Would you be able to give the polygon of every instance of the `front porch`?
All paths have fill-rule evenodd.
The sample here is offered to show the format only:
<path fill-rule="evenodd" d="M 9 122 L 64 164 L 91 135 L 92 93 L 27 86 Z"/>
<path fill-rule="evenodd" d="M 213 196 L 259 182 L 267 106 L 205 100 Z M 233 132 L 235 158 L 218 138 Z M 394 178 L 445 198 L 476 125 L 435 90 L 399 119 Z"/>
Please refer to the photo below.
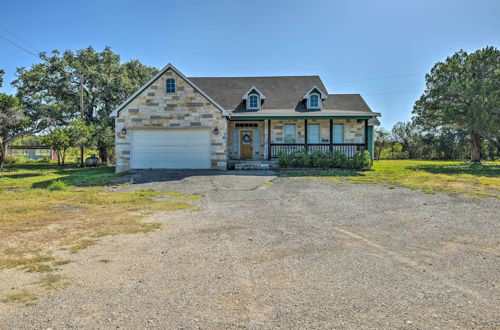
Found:
<path fill-rule="evenodd" d="M 312 152 L 317 150 L 325 152 L 334 151 L 340 151 L 350 157 L 359 151 L 367 150 L 371 151 L 372 127 L 368 125 L 369 118 L 295 118 L 257 119 L 253 120 L 249 119 L 241 120 L 234 119 L 229 122 L 228 139 L 229 161 L 256 160 L 272 161 L 277 159 L 280 153 L 290 153 L 298 151 Z"/>

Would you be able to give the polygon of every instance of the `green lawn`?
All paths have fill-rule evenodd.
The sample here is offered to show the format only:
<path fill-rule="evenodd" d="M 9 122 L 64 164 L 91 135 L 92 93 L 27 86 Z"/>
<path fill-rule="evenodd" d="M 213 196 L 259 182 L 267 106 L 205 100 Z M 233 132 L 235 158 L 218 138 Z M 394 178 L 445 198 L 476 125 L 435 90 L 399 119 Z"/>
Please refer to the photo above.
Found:
<path fill-rule="evenodd" d="M 64 262 L 53 257 L 53 250 L 65 248 L 68 252 L 75 253 L 82 249 L 96 244 L 99 238 L 106 235 L 145 232 L 158 229 L 161 224 L 141 221 L 151 211 L 170 211 L 193 207 L 189 202 L 200 197 L 172 192 L 136 191 L 123 193 L 109 192 L 109 188 L 116 176 L 112 167 L 90 168 L 61 168 L 54 165 L 28 164 L 19 165 L 7 165 L 6 170 L 0 174 L 0 269 L 16 267 L 27 271 L 46 272 L 52 271 Z M 159 195 L 169 196 L 172 200 L 154 199 Z"/>
<path fill-rule="evenodd" d="M 419 190 L 429 193 L 446 192 L 460 194 L 465 194 L 471 197 L 487 197 L 500 198 L 500 162 L 485 162 L 481 164 L 473 164 L 457 161 L 432 161 L 410 160 L 376 160 L 371 171 L 325 170 L 285 170 L 280 173 L 287 176 L 306 177 L 312 179 L 324 179 L 339 182 L 347 181 L 354 183 L 379 184 L 389 188 L 402 187 Z"/>

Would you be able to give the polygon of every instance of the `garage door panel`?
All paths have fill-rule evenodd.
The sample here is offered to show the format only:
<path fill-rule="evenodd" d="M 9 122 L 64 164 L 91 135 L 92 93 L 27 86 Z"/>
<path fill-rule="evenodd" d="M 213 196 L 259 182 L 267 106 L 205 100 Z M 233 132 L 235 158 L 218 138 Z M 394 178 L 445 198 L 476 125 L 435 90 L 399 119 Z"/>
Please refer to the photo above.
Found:
<path fill-rule="evenodd" d="M 210 130 L 206 129 L 166 129 L 162 130 L 133 130 L 132 134 L 131 151 L 131 168 L 182 168 L 203 169 L 210 168 L 211 163 L 210 158 Z"/>

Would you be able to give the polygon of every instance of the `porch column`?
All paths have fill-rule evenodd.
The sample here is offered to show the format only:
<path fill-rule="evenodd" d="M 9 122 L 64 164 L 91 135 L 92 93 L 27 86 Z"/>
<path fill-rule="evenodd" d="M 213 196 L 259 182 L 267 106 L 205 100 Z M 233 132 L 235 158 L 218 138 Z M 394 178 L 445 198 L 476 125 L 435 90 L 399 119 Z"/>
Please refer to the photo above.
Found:
<path fill-rule="evenodd" d="M 365 119 L 365 128 L 364 126 L 365 132 L 365 142 L 364 140 L 365 146 L 365 150 L 368 150 L 368 119 Z"/>
<path fill-rule="evenodd" d="M 304 142 L 305 140 L 304 146 L 305 144 L 305 150 L 307 154 L 308 150 L 308 129 L 307 124 L 308 120 L 306 119 L 304 119 L 304 123 L 305 127 L 304 130 L 305 138 Z"/>
<path fill-rule="evenodd" d="M 329 121 L 329 151 L 332 152 L 333 150 L 333 121 L 331 118 Z"/>
<path fill-rule="evenodd" d="M 268 139 L 268 160 L 271 160 L 271 121 L 272 120 L 268 119 L 268 133 L 267 131 Z"/>

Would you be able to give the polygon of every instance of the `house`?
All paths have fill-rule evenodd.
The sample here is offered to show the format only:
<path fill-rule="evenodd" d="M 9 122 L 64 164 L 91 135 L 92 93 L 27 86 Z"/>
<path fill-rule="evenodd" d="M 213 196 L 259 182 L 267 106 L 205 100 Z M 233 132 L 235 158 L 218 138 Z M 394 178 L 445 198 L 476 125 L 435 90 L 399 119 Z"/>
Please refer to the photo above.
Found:
<path fill-rule="evenodd" d="M 143 86 L 120 105 L 110 114 L 116 119 L 116 169 L 118 173 L 130 169 L 153 168 L 226 169 L 234 163 L 249 161 L 265 162 L 275 160 L 281 152 L 291 152 L 299 150 L 341 151 L 350 156 L 361 150 L 373 151 L 373 125 L 377 125 L 380 114 L 372 111 L 359 94 L 329 94 L 319 76 L 239 77 L 216 77 L 188 78 L 169 63 Z"/>

